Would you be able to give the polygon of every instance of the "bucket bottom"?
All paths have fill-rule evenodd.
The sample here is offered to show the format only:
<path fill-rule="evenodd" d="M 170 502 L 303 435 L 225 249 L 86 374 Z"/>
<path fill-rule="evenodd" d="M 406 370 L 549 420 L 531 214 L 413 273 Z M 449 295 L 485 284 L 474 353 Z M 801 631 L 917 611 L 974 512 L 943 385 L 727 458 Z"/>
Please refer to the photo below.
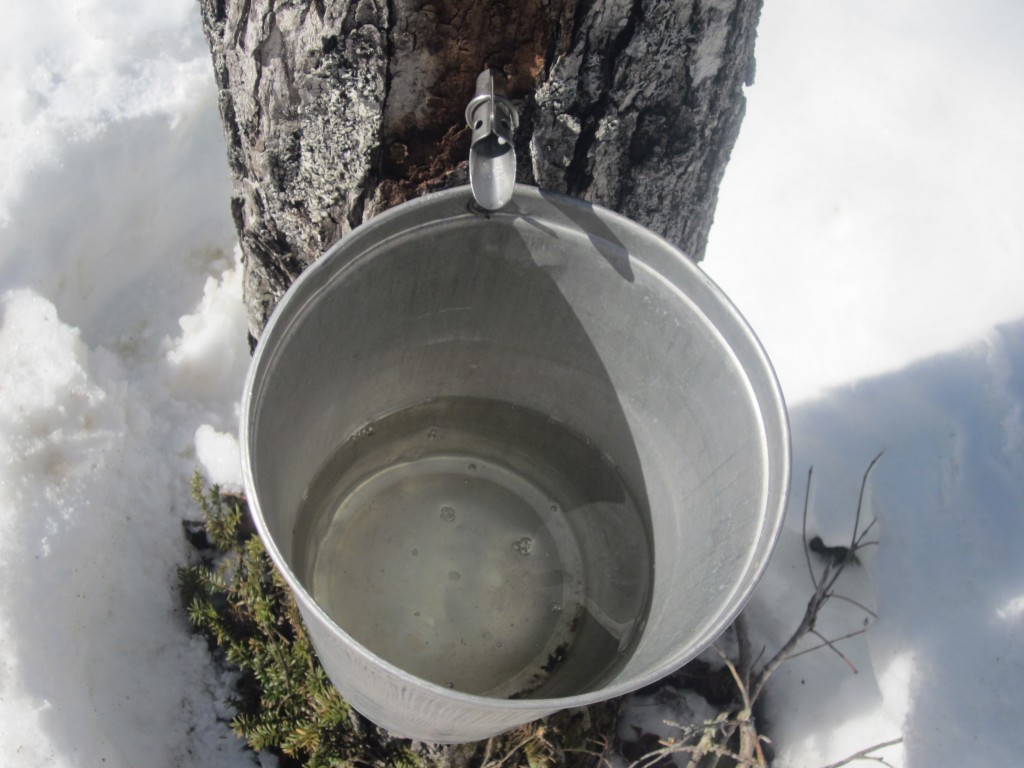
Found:
<path fill-rule="evenodd" d="M 597 686 L 624 663 L 645 610 L 652 566 L 646 545 L 628 564 L 608 551 L 622 542 L 621 527 L 633 525 L 633 540 L 645 541 L 642 516 L 609 457 L 557 422 L 535 411 L 496 401 L 454 398 L 424 402 L 375 421 L 347 441 L 319 473 L 304 507 L 305 529 L 297 544 L 312 597 L 354 640 L 412 675 L 464 692 L 498 699 L 574 694 Z"/>

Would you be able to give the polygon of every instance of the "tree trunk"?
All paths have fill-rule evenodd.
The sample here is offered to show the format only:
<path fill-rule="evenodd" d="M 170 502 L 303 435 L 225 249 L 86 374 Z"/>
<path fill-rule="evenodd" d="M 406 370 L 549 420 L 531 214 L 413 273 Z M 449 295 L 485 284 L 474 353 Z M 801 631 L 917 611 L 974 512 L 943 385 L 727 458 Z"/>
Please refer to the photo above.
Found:
<path fill-rule="evenodd" d="M 466 183 L 469 134 L 463 115 L 478 73 L 487 66 L 503 70 L 521 118 L 516 140 L 520 181 L 581 197 L 619 211 L 672 241 L 697 261 L 703 256 L 723 173 L 744 113 L 743 85 L 752 82 L 754 38 L 762 0 L 335 0 L 200 0 L 204 27 L 213 57 L 234 188 L 231 204 L 245 263 L 244 292 L 251 336 L 258 337 L 272 309 L 294 278 L 335 240 L 376 213 L 424 192 Z"/>

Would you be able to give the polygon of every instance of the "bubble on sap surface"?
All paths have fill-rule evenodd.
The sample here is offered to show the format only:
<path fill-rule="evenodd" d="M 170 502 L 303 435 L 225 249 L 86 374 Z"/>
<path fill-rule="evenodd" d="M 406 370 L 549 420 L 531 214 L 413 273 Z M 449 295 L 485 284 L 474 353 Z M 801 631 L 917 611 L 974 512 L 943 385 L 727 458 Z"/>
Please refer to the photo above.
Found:
<path fill-rule="evenodd" d="M 552 648 L 571 641 L 583 627 L 585 591 L 576 584 L 580 576 L 615 577 L 620 573 L 584 573 L 579 540 L 561 513 L 578 506 L 583 507 L 606 490 L 600 462 L 585 464 L 576 436 L 567 449 L 545 432 L 532 431 L 516 422 L 477 420 L 475 409 L 464 422 L 453 418 L 446 407 L 412 415 L 399 426 L 383 420 L 381 430 L 352 449 L 375 451 L 367 460 L 331 464 L 344 474 L 344 487 L 356 489 L 370 464 L 382 466 L 381 474 L 345 499 L 349 505 L 336 517 L 337 547 L 317 550 L 324 554 L 313 565 L 334 612 L 345 617 L 345 627 L 367 626 L 367 616 L 385 602 L 368 595 L 357 604 L 334 586 L 364 569 L 369 587 L 391 591 L 380 613 L 391 619 L 366 628 L 372 651 L 394 650 L 400 667 L 421 676 L 421 663 L 434 682 L 445 688 L 453 674 L 461 674 L 455 689 L 480 694 L 476 686 L 499 693 L 538 685 L 529 677 L 552 656 Z M 334 509 L 338 479 L 325 475 L 315 515 Z M 407 559 L 395 558 L 393 579 L 369 576 L 375 566 L 382 571 L 404 545 Z M 600 674 L 606 663 L 602 655 L 580 664 Z M 410 538 L 424 541 L 423 560 L 414 554 Z M 432 649 L 436 657 L 458 659 L 458 665 L 436 664 L 428 652 Z M 511 681 L 506 689 L 489 685 L 507 673 Z M 514 587 L 495 601 L 495 583 Z M 619 659 L 615 642 L 609 644 L 609 658 Z M 380 505 L 377 515 L 366 509 L 372 501 Z M 428 617 L 417 605 L 432 605 Z M 587 484 L 592 477 L 600 479 L 593 490 Z M 509 654 L 504 654 L 504 636 L 509 638 Z M 316 524 L 309 524 L 308 534 L 316 536 Z M 359 527 L 347 524 L 362 516 Z M 409 623 L 409 606 L 417 620 Z M 495 632 L 482 633 L 488 623 Z M 336 574 L 347 567 L 347 578 Z"/>
<path fill-rule="evenodd" d="M 533 540 L 529 537 L 524 537 L 514 542 L 512 546 L 520 555 L 527 556 L 532 552 Z"/>
<path fill-rule="evenodd" d="M 449 682 L 445 685 L 450 689 L 454 689 L 454 683 L 450 682 Z"/>
<path fill-rule="evenodd" d="M 500 641 L 496 642 L 496 644 L 497 649 L 502 647 L 502 643 Z"/>
<path fill-rule="evenodd" d="M 432 440 L 437 437 L 437 429 L 434 427 L 430 427 L 426 433 L 427 439 Z"/>

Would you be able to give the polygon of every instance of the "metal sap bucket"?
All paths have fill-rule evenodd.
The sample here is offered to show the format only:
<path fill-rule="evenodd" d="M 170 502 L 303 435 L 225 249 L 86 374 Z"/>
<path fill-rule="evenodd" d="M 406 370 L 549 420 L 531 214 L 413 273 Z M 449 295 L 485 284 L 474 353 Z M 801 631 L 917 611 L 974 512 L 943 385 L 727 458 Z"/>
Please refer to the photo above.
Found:
<path fill-rule="evenodd" d="M 435 743 L 479 740 L 564 708 L 586 705 L 635 690 L 673 672 L 707 647 L 736 618 L 768 563 L 782 521 L 789 480 L 789 436 L 784 402 L 766 354 L 738 312 L 704 273 L 674 247 L 621 215 L 565 196 L 519 186 L 500 212 L 482 213 L 466 188 L 431 194 L 396 207 L 354 230 L 301 275 L 278 306 L 258 345 L 246 385 L 241 430 L 245 486 L 258 531 L 293 592 L 330 680 L 359 712 L 395 734 Z"/>

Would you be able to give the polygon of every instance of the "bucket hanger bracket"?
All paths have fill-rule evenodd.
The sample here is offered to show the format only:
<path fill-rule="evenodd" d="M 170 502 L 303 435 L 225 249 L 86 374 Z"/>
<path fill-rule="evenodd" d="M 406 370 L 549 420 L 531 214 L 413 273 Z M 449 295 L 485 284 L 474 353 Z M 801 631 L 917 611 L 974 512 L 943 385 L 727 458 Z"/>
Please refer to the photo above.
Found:
<path fill-rule="evenodd" d="M 512 196 L 516 174 L 516 160 L 513 139 L 513 135 L 518 125 L 518 112 L 505 93 L 505 77 L 499 70 L 486 69 L 477 77 L 475 94 L 465 109 L 466 120 L 472 131 L 469 162 L 470 187 L 477 204 L 489 211 L 496 211 L 508 203 Z"/>

